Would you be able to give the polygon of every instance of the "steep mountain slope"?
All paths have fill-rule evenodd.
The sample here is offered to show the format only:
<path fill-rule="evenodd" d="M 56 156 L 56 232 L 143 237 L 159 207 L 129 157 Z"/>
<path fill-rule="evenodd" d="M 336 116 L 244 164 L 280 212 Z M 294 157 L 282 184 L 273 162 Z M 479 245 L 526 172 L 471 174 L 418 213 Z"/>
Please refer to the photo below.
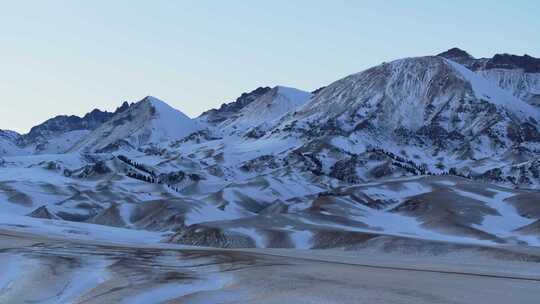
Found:
<path fill-rule="evenodd" d="M 398 59 L 349 76 L 311 93 L 283 87 L 261 88 L 241 96 L 237 101 L 192 119 L 153 97 L 147 97 L 115 114 L 80 139 L 66 154 L 4 156 L 0 165 L 0 213 L 42 218 L 53 227 L 61 220 L 164 232 L 163 242 L 224 247 L 347 248 L 357 248 L 371 242 L 401 241 L 408 242 L 432 241 L 488 245 L 503 244 L 540 246 L 537 224 L 540 218 L 539 190 L 512 189 L 519 187 L 536 188 L 540 186 L 539 160 L 540 156 L 540 110 L 458 62 L 441 56 Z M 4 133 L 3 140 L 17 144 L 21 137 L 13 133 Z M 454 52 L 465 60 L 477 60 L 462 52 Z M 57 134 L 59 141 L 68 142 Z"/>
<path fill-rule="evenodd" d="M 264 131 L 275 124 L 279 118 L 286 114 L 293 112 L 297 109 L 305 104 L 311 98 L 311 93 L 302 91 L 297 89 L 280 86 L 276 86 L 269 91 L 255 99 L 236 113 L 218 125 L 216 129 L 220 131 L 224 134 L 237 133 L 244 133 L 252 128 L 256 128 L 260 131 Z"/>
<path fill-rule="evenodd" d="M 339 160 L 355 158 L 352 163 L 365 164 L 367 160 L 358 159 L 359 154 L 375 149 L 382 149 L 409 162 L 415 163 L 414 167 L 421 168 L 420 172 L 442 173 L 453 167 L 470 168 L 476 160 L 487 158 L 498 161 L 506 160 L 511 163 L 513 159 L 506 154 L 518 147 L 533 154 L 540 140 L 539 126 L 540 112 L 535 108 L 455 62 L 434 56 L 430 57 L 409 58 L 387 63 L 347 77 L 328 86 L 320 92 L 304 107 L 281 123 L 272 133 L 278 136 L 294 134 L 307 145 L 303 150 L 313 154 L 320 161 L 325 160 L 328 174 Z M 328 152 L 312 149 L 328 145 L 337 151 L 333 158 L 322 156 Z"/>
<path fill-rule="evenodd" d="M 490 80 L 495 83 L 500 87 L 511 92 L 515 96 L 526 101 L 531 104 L 536 106 L 540 105 L 540 59 L 525 55 L 521 56 L 506 54 L 497 54 L 491 58 L 481 58 L 477 59 L 466 52 L 457 48 L 454 48 L 437 55 L 452 60 L 461 64 Z"/>
<path fill-rule="evenodd" d="M 46 139 L 58 134 L 78 130 L 94 130 L 112 117 L 115 113 L 101 111 L 96 109 L 82 117 L 74 116 L 67 116 L 63 115 L 57 116 L 48 120 L 43 123 L 32 128 L 29 133 L 24 135 L 24 141 L 28 143 Z"/>
<path fill-rule="evenodd" d="M 276 88 L 257 99 L 228 119 L 192 137 L 183 139 L 172 146 L 172 155 L 180 155 L 200 162 L 202 169 L 219 178 L 236 180 L 270 174 L 292 175 L 300 174 L 303 184 L 311 184 L 316 180 L 332 183 L 358 183 L 382 178 L 429 174 L 450 174 L 516 186 L 535 187 L 540 184 L 539 176 L 533 165 L 538 157 L 540 135 L 538 123 L 540 116 L 538 109 L 517 98 L 490 81 L 457 63 L 437 56 L 402 59 L 381 65 L 350 76 L 329 85 L 310 98 L 304 93 L 300 103 L 295 103 L 286 98 L 274 98 L 280 89 Z M 280 109 L 281 100 L 288 106 L 287 111 L 278 111 L 276 115 L 266 109 Z"/>
<path fill-rule="evenodd" d="M 1 136 L 9 141 L 1 145 L 4 154 L 16 155 L 29 154 L 45 154 L 64 153 L 93 130 L 97 128 L 116 114 L 121 112 L 129 107 L 129 103 L 125 102 L 113 112 L 108 112 L 95 109 L 82 117 L 61 115 L 52 118 L 34 127 L 26 134 L 11 136 Z"/>
<path fill-rule="evenodd" d="M 200 129 L 201 123 L 191 119 L 181 112 L 171 107 L 162 101 L 154 97 L 149 96 L 138 102 L 132 105 L 126 110 L 116 114 L 111 119 L 89 134 L 74 146 L 70 151 L 113 151 L 123 147 L 131 149 L 139 147 L 146 144 L 158 144 L 162 142 L 169 141 L 178 140 Z"/>
<path fill-rule="evenodd" d="M 485 79 L 474 74 L 462 66 L 437 57 L 420 57 L 399 60 L 378 66 L 340 80 L 330 85 L 318 94 L 314 100 L 299 113 L 295 119 L 313 115 L 338 118 L 345 123 L 350 122 L 365 123 L 367 117 L 371 117 L 370 123 L 387 130 L 394 130 L 402 127 L 415 131 L 423 126 L 435 123 L 444 124 L 448 131 L 462 129 L 465 124 L 473 125 L 474 117 L 469 117 L 464 120 L 453 121 L 451 116 L 457 114 L 459 107 L 470 106 L 459 110 L 467 115 L 477 115 L 486 109 L 474 109 L 478 104 L 489 108 L 492 104 L 502 111 L 508 111 L 505 115 L 523 119 L 538 117 L 537 111 L 528 105 L 493 85 Z"/>
<path fill-rule="evenodd" d="M 222 122 L 237 113 L 243 108 L 248 105 L 259 97 L 265 94 L 272 89 L 269 87 L 260 87 L 248 93 L 243 93 L 234 101 L 229 103 L 225 103 L 221 105 L 219 109 L 213 109 L 203 112 L 198 119 L 207 123 L 214 124 Z"/>
<path fill-rule="evenodd" d="M 6 130 L 0 130 L 0 156 L 10 156 L 15 155 L 26 154 L 27 152 L 23 150 L 23 148 L 18 144 L 21 139 L 21 135 L 14 131 Z"/>

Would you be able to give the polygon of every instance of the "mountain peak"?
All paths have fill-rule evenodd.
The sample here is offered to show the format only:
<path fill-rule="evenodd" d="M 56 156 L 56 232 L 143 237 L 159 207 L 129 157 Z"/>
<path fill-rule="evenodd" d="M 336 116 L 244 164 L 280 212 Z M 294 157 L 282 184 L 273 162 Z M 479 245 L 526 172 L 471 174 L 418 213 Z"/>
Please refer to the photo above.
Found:
<path fill-rule="evenodd" d="M 275 123 L 283 116 L 294 111 L 308 102 L 313 94 L 295 88 L 280 86 L 276 86 L 264 94 L 258 97 L 222 123 L 220 127 L 228 134 L 243 132 L 247 129 L 257 128 L 262 129 L 267 128 Z"/>
<path fill-rule="evenodd" d="M 154 105 L 165 105 L 170 107 L 166 102 L 156 97 L 149 95 L 143 98 L 143 99 L 138 102 L 141 103 L 148 103 Z"/>
<path fill-rule="evenodd" d="M 123 147 L 136 147 L 150 143 L 155 144 L 162 142 L 177 140 L 192 133 L 200 128 L 199 124 L 180 111 L 174 108 L 165 102 L 153 96 L 146 96 L 138 102 L 134 103 L 125 110 L 118 112 L 110 120 L 103 124 L 86 137 L 84 141 L 78 143 L 72 150 L 84 149 L 90 151 L 113 151 Z"/>
<path fill-rule="evenodd" d="M 290 87 L 282 86 L 278 85 L 272 90 L 274 90 L 279 94 L 285 97 L 291 101 L 291 102 L 303 104 L 304 103 L 311 97 L 311 93 L 294 88 Z"/>
<path fill-rule="evenodd" d="M 254 90 L 247 92 L 242 93 L 235 101 L 227 103 L 223 103 L 219 108 L 206 111 L 201 114 L 199 118 L 203 118 L 206 121 L 212 123 L 219 123 L 224 121 L 233 116 L 245 107 L 254 101 L 261 96 L 271 91 L 271 87 L 259 87 Z"/>
<path fill-rule="evenodd" d="M 458 58 L 463 59 L 475 59 L 469 53 L 459 48 L 455 47 L 448 50 L 437 55 L 438 56 L 443 57 L 449 59 L 454 59 Z"/>
<path fill-rule="evenodd" d="M 489 121 L 489 115 L 481 106 L 489 103 L 493 109 L 504 108 L 501 112 L 510 113 L 518 117 L 533 116 L 537 119 L 536 111 L 525 103 L 478 75 L 452 60 L 434 56 L 401 59 L 377 66 L 337 81 L 330 85 L 322 92 L 314 97 L 311 102 L 301 109 L 294 118 L 295 120 L 307 117 L 319 121 L 321 117 L 342 120 L 353 118 L 357 121 L 368 123 L 381 129 L 392 130 L 403 128 L 416 131 L 440 118 L 440 124 L 445 126 L 449 132 L 456 130 L 478 118 L 481 112 L 485 117 L 481 118 Z M 465 102 L 475 114 L 458 122 L 456 114 Z"/>

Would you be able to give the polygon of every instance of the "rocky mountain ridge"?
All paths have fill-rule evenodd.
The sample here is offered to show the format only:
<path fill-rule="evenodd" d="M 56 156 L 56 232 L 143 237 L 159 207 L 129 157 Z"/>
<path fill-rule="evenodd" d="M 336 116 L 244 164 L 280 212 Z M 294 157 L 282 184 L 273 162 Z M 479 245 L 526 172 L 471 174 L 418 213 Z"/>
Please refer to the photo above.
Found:
<path fill-rule="evenodd" d="M 536 106 L 540 105 L 540 59 L 525 54 L 522 56 L 507 54 L 497 54 L 490 58 L 475 58 L 463 50 L 457 48 L 453 48 L 437 55 L 459 63 L 463 65 L 488 79 L 500 87 L 513 93 L 513 95 L 531 104 Z"/>
<path fill-rule="evenodd" d="M 540 218 L 539 192 L 540 182 L 540 110 L 484 75 L 444 56 L 425 56 L 401 59 L 379 65 L 336 81 L 312 93 L 286 87 L 262 88 L 241 96 L 237 101 L 192 119 L 157 98 L 149 96 L 126 107 L 92 130 L 72 130 L 63 134 L 78 132 L 79 137 L 54 137 L 61 153 L 40 153 L 51 150 L 12 152 L 0 160 L 0 211 L 16 215 L 96 224 L 166 233 L 164 242 L 225 247 L 351 248 L 371 239 L 397 238 L 481 244 L 540 244 L 536 226 Z M 10 150 L 22 135 L 1 131 L 2 149 Z M 465 57 L 464 52 L 452 51 L 453 55 Z"/>

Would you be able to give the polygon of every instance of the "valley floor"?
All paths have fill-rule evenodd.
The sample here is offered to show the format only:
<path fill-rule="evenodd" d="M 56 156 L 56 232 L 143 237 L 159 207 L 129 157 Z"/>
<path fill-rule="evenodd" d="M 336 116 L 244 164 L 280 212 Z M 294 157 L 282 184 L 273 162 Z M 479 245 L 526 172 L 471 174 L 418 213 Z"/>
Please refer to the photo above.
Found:
<path fill-rule="evenodd" d="M 391 242 L 380 248 L 362 249 L 355 251 L 279 249 L 218 249 L 190 247 L 167 244 L 118 244 L 96 241 L 59 238 L 2 228 L 0 232 L 0 303 L 405 303 L 537 303 L 540 292 L 540 249 L 532 247 L 481 247 L 455 251 L 445 251 L 443 245 L 425 244 L 425 248 L 414 252 Z"/>

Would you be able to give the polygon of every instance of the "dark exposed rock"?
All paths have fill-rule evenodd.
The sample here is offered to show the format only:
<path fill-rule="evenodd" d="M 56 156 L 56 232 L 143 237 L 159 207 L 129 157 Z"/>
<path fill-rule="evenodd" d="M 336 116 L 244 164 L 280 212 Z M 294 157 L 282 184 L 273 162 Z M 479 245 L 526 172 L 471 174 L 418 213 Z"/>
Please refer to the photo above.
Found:
<path fill-rule="evenodd" d="M 446 147 L 446 141 L 448 140 L 449 136 L 448 131 L 440 126 L 436 124 L 429 124 L 431 125 L 421 127 L 417 132 L 417 134 L 425 137 L 432 141 L 433 143 L 439 147 L 444 148 Z"/>
<path fill-rule="evenodd" d="M 540 142 L 540 133 L 536 127 L 529 123 L 524 123 L 521 125 L 521 129 L 523 133 L 523 137 L 524 141 L 529 141 Z"/>
<path fill-rule="evenodd" d="M 348 183 L 355 184 L 361 181 L 357 174 L 356 170 L 358 163 L 356 156 L 350 157 L 352 158 L 337 161 L 331 168 L 330 176 Z"/>
<path fill-rule="evenodd" d="M 501 54 L 496 54 L 494 57 L 487 61 L 486 65 L 486 69 L 522 69 L 528 73 L 536 73 L 540 72 L 540 59 L 532 57 L 528 55 L 518 56 L 519 55 Z"/>
<path fill-rule="evenodd" d="M 390 167 L 390 163 L 386 162 L 386 163 L 380 165 L 374 168 L 370 171 L 371 176 L 372 176 L 375 178 L 380 178 L 392 175 L 393 171 L 394 172 L 391 166 Z"/>
<path fill-rule="evenodd" d="M 219 109 L 212 109 L 201 114 L 201 117 L 205 116 L 210 123 L 218 123 L 224 121 L 232 114 L 236 113 L 259 97 L 265 94 L 272 89 L 269 87 L 260 87 L 248 93 L 244 93 L 233 102 L 227 103 L 222 104 Z"/>
<path fill-rule="evenodd" d="M 120 214 L 120 211 L 117 204 L 112 204 L 110 207 L 100 212 L 88 221 L 91 223 L 109 226 L 118 227 L 125 227 L 126 225 Z"/>
<path fill-rule="evenodd" d="M 252 128 L 251 130 L 245 133 L 244 137 L 249 138 L 257 139 L 262 137 L 267 133 L 259 128 Z"/>
<path fill-rule="evenodd" d="M 311 92 L 314 96 L 315 95 L 322 91 L 322 90 L 326 88 L 326 86 L 322 86 L 324 87 L 321 87 Z"/>
<path fill-rule="evenodd" d="M 191 173 L 189 174 L 188 175 L 188 176 L 192 181 L 197 182 L 203 179 L 204 178 L 200 175 L 195 173 Z"/>
<path fill-rule="evenodd" d="M 525 54 L 523 56 L 507 54 L 497 54 L 490 58 L 481 58 L 477 59 L 473 57 L 466 52 L 458 48 L 453 48 L 437 55 L 457 62 L 462 64 L 473 70 L 486 69 L 521 69 L 527 73 L 536 73 L 540 72 L 540 58 L 536 58 Z"/>
<path fill-rule="evenodd" d="M 199 143 L 205 141 L 209 141 L 222 139 L 219 137 L 213 136 L 209 130 L 208 129 L 204 129 L 195 132 L 185 137 L 179 141 L 174 143 L 172 147 L 178 147 L 181 143 L 192 142 Z"/>
<path fill-rule="evenodd" d="M 47 170 L 56 171 L 61 170 L 62 166 L 56 162 L 54 161 L 49 161 L 44 164 L 43 168 Z"/>
<path fill-rule="evenodd" d="M 266 232 L 265 237 L 266 247 L 269 248 L 295 248 L 294 244 L 291 239 L 289 233 L 286 231 L 275 230 L 271 230 Z"/>
<path fill-rule="evenodd" d="M 104 161 L 97 161 L 96 163 L 85 166 L 75 171 L 71 172 L 72 173 L 68 175 L 70 176 L 75 176 L 79 178 L 85 178 L 103 175 L 111 173 L 112 171 L 107 165 Z"/>
<path fill-rule="evenodd" d="M 424 213 L 429 210 L 430 206 L 430 204 L 426 204 L 425 202 L 415 199 L 409 199 L 390 210 L 392 212 L 417 212 Z"/>
<path fill-rule="evenodd" d="M 342 231 L 317 231 L 312 238 L 313 246 L 310 248 L 315 249 L 324 249 L 345 247 L 349 247 L 354 245 L 363 243 L 378 236 L 375 234 L 358 232 Z"/>
<path fill-rule="evenodd" d="M 438 56 L 446 58 L 460 63 L 469 61 L 470 60 L 475 58 L 470 55 L 470 54 L 463 50 L 455 47 L 448 50 L 437 55 Z"/>
<path fill-rule="evenodd" d="M 486 171 L 482 174 L 478 176 L 478 178 L 491 181 L 496 181 L 500 182 L 503 181 L 502 175 L 504 174 L 500 168 L 495 168 Z"/>
<path fill-rule="evenodd" d="M 161 182 L 170 185 L 174 185 L 180 183 L 186 179 L 186 173 L 183 171 L 176 171 L 172 172 L 159 174 L 158 179 Z"/>
<path fill-rule="evenodd" d="M 95 150 L 95 153 L 109 153 L 117 151 L 121 149 L 122 148 L 130 149 L 131 150 L 135 150 L 135 147 L 125 140 L 119 140 L 115 142 L 110 144 L 100 149 Z"/>
<path fill-rule="evenodd" d="M 75 213 L 71 213 L 63 211 L 60 211 L 56 214 L 60 219 L 68 221 L 80 222 L 84 222 L 89 220 L 97 214 L 100 209 L 101 208 L 94 208 L 90 210 L 89 211 L 88 209 L 89 213 L 83 214 Z"/>
<path fill-rule="evenodd" d="M 169 237 L 165 240 L 166 242 L 184 244 L 188 245 L 203 246 L 226 248 L 252 248 L 256 246 L 253 240 L 245 235 L 225 233 L 220 228 L 209 227 L 198 225 L 192 225 Z"/>
<path fill-rule="evenodd" d="M 279 167 L 279 165 L 274 155 L 263 155 L 254 159 L 244 162 L 239 168 L 247 172 L 261 172 L 268 169 L 275 169 Z"/>
<path fill-rule="evenodd" d="M 45 205 L 42 206 L 36 209 L 26 216 L 37 218 L 48 219 L 60 219 L 55 214 L 51 213 Z"/>
<path fill-rule="evenodd" d="M 60 133 L 78 130 L 94 130 L 112 118 L 117 113 L 125 111 L 130 105 L 125 101 L 121 106 L 117 108 L 115 112 L 102 111 L 98 109 L 93 110 L 82 117 L 71 115 L 72 116 L 63 115 L 57 116 L 46 121 L 39 125 L 33 127 L 28 134 L 23 135 L 22 140 L 24 144 L 38 141 Z"/>
<path fill-rule="evenodd" d="M 380 210 L 385 208 L 389 206 L 390 205 L 394 204 L 397 202 L 394 200 L 390 200 L 372 199 L 371 198 L 367 200 L 361 200 L 360 202 L 361 204 L 373 209 Z"/>

